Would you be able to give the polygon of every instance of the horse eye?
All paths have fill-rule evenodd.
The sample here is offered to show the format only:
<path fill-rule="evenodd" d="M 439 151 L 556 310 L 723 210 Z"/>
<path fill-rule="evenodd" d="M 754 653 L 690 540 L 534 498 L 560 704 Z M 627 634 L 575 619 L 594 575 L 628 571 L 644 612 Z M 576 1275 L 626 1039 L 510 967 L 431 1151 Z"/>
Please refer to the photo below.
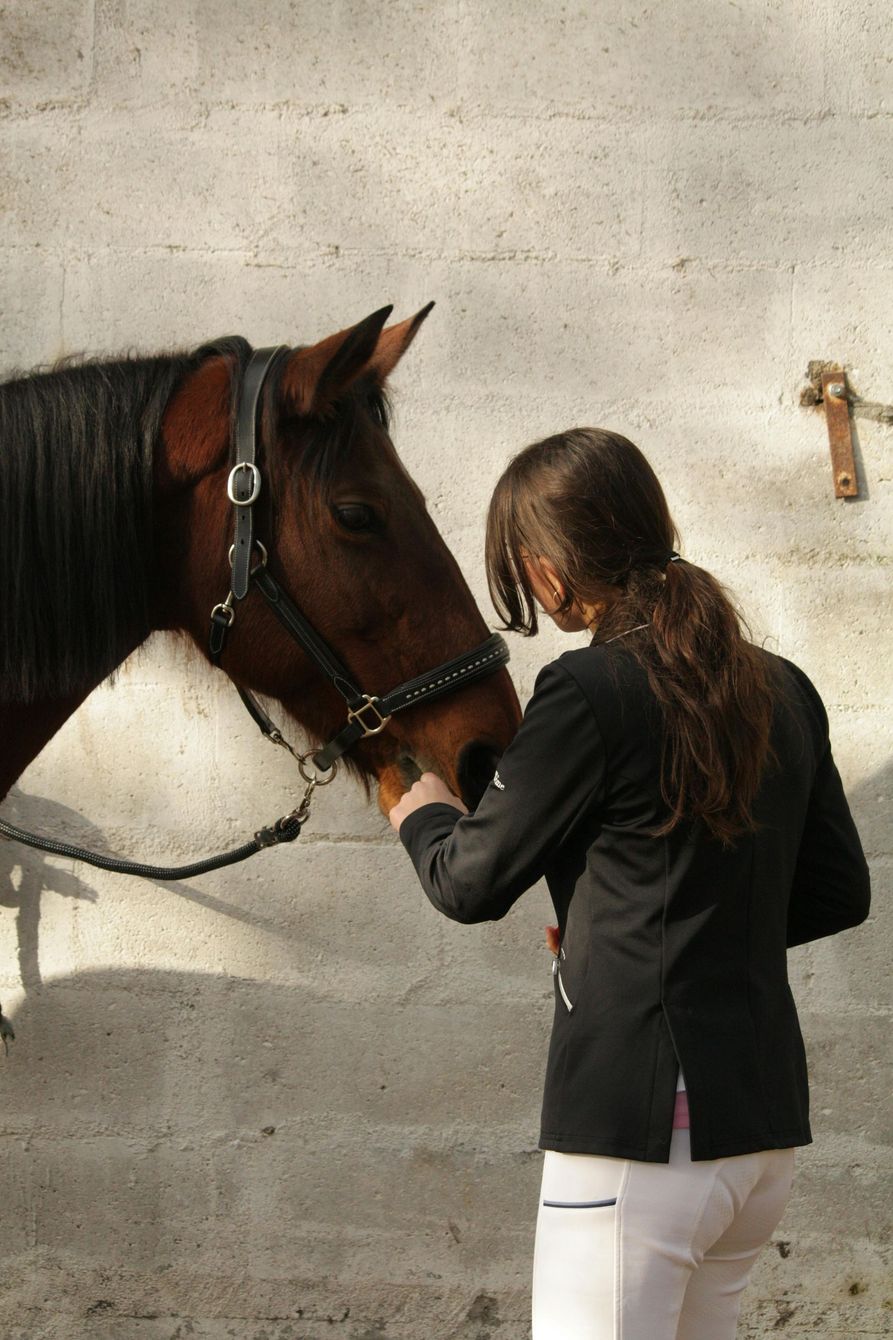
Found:
<path fill-rule="evenodd" d="M 374 510 L 369 506 L 365 504 L 352 503 L 335 506 L 333 510 L 337 520 L 345 529 L 354 533 L 375 530 L 378 524 L 378 519 Z"/>

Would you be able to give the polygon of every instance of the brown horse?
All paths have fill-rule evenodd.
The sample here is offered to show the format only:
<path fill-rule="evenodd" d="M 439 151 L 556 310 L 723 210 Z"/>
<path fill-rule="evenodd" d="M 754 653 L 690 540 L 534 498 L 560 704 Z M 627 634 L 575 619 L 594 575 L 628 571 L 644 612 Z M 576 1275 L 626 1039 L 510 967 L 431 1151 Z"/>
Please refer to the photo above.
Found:
<path fill-rule="evenodd" d="M 0 623 L 0 797 L 89 693 L 154 630 L 182 631 L 207 654 L 209 612 L 228 592 L 232 509 L 227 497 L 233 392 L 250 351 L 242 341 L 230 340 L 188 354 L 69 365 L 0 386 L 0 445 L 6 479 L 0 502 L 0 565 L 5 591 Z M 368 693 L 382 692 L 477 645 L 488 631 L 454 559 L 437 531 L 389 436 L 385 383 L 427 314 L 429 306 L 410 319 L 385 329 L 389 307 L 314 345 L 292 350 L 278 369 L 263 416 L 264 490 L 257 504 L 256 534 L 269 550 L 269 570 Z M 346 762 L 366 785 L 378 781 L 380 807 L 386 812 L 421 769 L 434 770 L 471 805 L 475 804 L 520 719 L 517 699 L 505 669 L 433 702 L 409 708 L 353 748 Z M 344 722 L 344 702 L 253 591 L 239 603 L 221 664 L 233 682 L 278 700 L 315 742 L 329 738 Z"/>

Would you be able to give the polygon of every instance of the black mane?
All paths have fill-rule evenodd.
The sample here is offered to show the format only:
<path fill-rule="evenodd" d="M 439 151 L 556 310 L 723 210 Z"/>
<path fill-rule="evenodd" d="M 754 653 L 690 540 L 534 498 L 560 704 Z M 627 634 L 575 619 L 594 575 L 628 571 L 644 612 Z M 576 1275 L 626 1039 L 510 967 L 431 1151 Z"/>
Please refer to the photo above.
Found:
<path fill-rule="evenodd" d="M 68 363 L 0 385 L 0 564 L 0 701 L 10 703 L 70 696 L 110 673 L 149 630 L 149 595 L 152 560 L 153 454 L 166 404 L 184 376 L 210 352 L 230 352 L 242 363 L 242 341 L 229 341 L 193 353 Z"/>

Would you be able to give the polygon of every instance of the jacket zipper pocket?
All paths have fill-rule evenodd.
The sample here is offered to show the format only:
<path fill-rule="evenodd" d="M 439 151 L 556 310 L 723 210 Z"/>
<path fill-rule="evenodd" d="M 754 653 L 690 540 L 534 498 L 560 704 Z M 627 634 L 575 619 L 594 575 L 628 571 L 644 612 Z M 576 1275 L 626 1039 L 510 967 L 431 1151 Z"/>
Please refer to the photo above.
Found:
<path fill-rule="evenodd" d="M 565 958 L 565 953 L 562 947 L 553 961 L 553 975 L 556 979 L 559 992 L 569 1014 L 572 1012 L 574 1007 L 566 992 L 561 975 L 560 964 L 560 960 Z"/>

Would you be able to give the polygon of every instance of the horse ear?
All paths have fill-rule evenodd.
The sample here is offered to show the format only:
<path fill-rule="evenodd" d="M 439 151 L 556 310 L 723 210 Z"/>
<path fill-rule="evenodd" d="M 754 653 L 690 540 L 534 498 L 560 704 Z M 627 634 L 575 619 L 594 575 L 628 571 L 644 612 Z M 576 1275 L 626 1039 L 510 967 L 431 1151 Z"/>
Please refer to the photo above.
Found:
<path fill-rule="evenodd" d="M 374 354 L 385 323 L 393 308 L 389 305 L 375 312 L 357 324 L 333 335 L 312 346 L 297 351 L 290 356 L 281 380 L 281 391 L 287 406 L 300 416 L 309 416 L 320 413 L 342 393 L 368 366 Z"/>
<path fill-rule="evenodd" d="M 213 356 L 191 373 L 167 404 L 162 417 L 162 430 L 154 458 L 156 485 L 163 491 L 174 489 L 200 478 L 225 459 L 229 442 L 231 366 L 226 358 Z"/>
<path fill-rule="evenodd" d="M 421 325 L 435 304 L 433 300 L 412 317 L 383 331 L 378 341 L 369 365 L 376 374 L 382 383 L 392 371 L 411 343 Z"/>

